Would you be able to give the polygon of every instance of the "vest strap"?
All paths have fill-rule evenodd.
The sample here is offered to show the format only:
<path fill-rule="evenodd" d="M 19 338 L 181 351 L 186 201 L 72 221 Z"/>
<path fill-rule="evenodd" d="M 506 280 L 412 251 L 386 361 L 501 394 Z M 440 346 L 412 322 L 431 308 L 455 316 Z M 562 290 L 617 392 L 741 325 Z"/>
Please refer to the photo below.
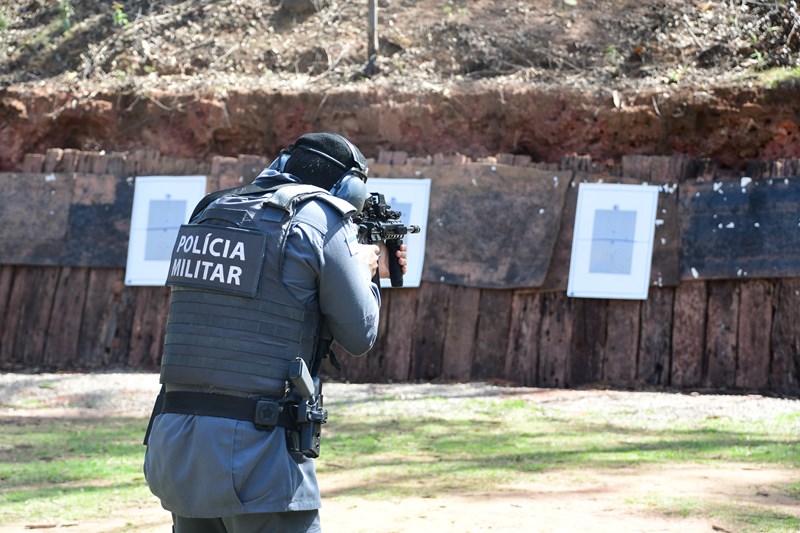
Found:
<path fill-rule="evenodd" d="M 280 184 L 270 188 L 261 187 L 261 186 L 253 184 L 248 184 L 248 185 L 216 191 L 205 196 L 196 206 L 189 219 L 191 221 L 210 204 L 215 200 L 226 195 L 244 195 L 257 193 L 261 194 L 292 184 Z"/>

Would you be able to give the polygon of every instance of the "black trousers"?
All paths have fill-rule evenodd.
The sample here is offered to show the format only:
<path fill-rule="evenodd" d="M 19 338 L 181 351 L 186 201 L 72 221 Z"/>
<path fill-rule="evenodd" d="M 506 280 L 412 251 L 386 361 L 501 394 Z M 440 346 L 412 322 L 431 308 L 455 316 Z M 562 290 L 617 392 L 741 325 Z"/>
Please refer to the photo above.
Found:
<path fill-rule="evenodd" d="M 216 518 L 187 518 L 173 514 L 173 533 L 321 533 L 320 519 L 318 509 L 309 511 L 298 511 L 275 513 L 255 513 Z"/>

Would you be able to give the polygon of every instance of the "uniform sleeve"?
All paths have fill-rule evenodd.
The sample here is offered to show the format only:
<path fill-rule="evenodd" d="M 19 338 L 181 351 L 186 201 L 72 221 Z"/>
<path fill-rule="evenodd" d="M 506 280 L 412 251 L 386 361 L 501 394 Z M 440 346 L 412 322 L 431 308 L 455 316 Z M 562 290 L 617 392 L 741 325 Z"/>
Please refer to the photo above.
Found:
<path fill-rule="evenodd" d="M 369 268 L 355 257 L 356 228 L 348 218 L 336 225 L 327 233 L 323 245 L 319 277 L 319 302 L 321 311 L 334 339 L 352 355 L 363 355 L 373 347 L 377 335 L 380 305 L 380 292 L 378 286 L 372 282 Z"/>

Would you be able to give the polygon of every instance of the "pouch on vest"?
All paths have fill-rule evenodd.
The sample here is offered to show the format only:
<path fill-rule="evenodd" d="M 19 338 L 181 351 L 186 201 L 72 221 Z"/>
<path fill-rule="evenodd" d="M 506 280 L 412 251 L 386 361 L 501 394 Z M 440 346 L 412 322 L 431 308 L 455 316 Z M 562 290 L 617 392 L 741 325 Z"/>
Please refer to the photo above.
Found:
<path fill-rule="evenodd" d="M 171 257 L 166 285 L 181 285 L 251 297 L 256 295 L 264 261 L 267 237 L 264 233 L 233 228 L 207 225 L 181 225 Z"/>

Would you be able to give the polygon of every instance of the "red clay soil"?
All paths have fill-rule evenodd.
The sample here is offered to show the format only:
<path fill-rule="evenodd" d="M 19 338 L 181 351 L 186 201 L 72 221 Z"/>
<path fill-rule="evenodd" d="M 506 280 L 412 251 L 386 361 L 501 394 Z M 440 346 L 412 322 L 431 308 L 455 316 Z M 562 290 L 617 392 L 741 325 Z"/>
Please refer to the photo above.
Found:
<path fill-rule="evenodd" d="M 306 130 L 335 130 L 351 137 L 368 157 L 376 158 L 380 150 L 404 151 L 416 156 L 459 153 L 475 158 L 504 153 L 527 154 L 535 161 L 557 162 L 569 154 L 591 155 L 595 161 L 616 160 L 627 154 L 666 155 L 680 153 L 713 160 L 723 167 L 741 168 L 749 161 L 800 157 L 800 89 L 790 88 L 774 90 L 731 88 L 702 91 L 641 92 L 620 95 L 621 103 L 616 107 L 610 95 L 534 88 L 454 88 L 444 92 L 414 93 L 394 89 L 361 87 L 332 90 L 326 93 L 253 91 L 231 92 L 224 101 L 211 96 L 152 93 L 146 100 L 129 94 L 97 93 L 90 97 L 47 89 L 6 89 L 0 109 L 5 126 L 0 131 L 0 168 L 6 171 L 17 170 L 26 153 L 43 153 L 49 148 L 120 151 L 144 148 L 159 150 L 165 155 L 201 159 L 216 155 L 273 154 Z"/>

